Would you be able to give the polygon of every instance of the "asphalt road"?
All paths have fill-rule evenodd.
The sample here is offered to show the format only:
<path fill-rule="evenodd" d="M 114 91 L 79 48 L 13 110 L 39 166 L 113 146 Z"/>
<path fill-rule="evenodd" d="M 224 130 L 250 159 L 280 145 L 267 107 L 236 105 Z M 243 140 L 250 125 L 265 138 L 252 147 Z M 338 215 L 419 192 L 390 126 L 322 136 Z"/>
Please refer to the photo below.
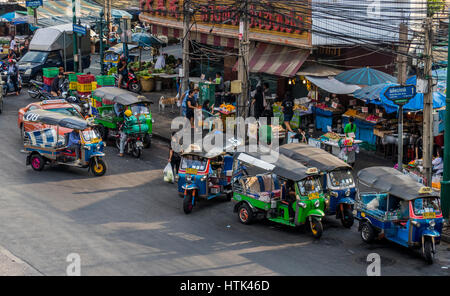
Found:
<path fill-rule="evenodd" d="M 167 161 L 167 147 L 165 143 L 155 141 L 153 147 L 145 151 L 142 159 L 137 160 L 130 157 L 118 158 L 116 148 L 108 147 L 106 160 L 109 165 L 107 175 L 99 178 L 89 175 L 87 171 L 73 168 L 57 167 L 47 168 L 41 172 L 36 172 L 25 166 L 25 155 L 20 153 L 21 143 L 17 126 L 17 110 L 32 101 L 25 94 L 18 97 L 10 96 L 5 99 L 5 109 L 0 118 L 0 245 L 43 275 L 65 275 L 68 264 L 66 257 L 74 252 L 81 256 L 81 275 L 365 275 L 368 264 L 366 260 L 368 253 L 378 253 L 381 257 L 381 275 L 450 275 L 450 249 L 448 244 L 441 244 L 438 248 L 437 262 L 431 266 L 426 265 L 418 254 L 388 242 L 378 242 L 372 245 L 363 244 L 355 224 L 351 230 L 344 229 L 333 217 L 325 219 L 325 231 L 323 237 L 316 242 L 307 231 L 292 229 L 265 221 L 248 226 L 238 223 L 237 215 L 232 212 L 233 203 L 221 199 L 200 203 L 189 216 L 182 212 L 182 199 L 178 197 L 176 186 L 163 182 L 162 171 Z"/>

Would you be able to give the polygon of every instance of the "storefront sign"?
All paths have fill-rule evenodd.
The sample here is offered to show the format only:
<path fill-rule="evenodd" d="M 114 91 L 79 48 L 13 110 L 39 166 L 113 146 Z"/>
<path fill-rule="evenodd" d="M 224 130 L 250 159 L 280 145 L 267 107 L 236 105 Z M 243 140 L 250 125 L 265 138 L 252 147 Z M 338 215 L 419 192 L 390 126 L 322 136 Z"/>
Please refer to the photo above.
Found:
<path fill-rule="evenodd" d="M 81 35 L 86 35 L 86 27 L 85 27 L 81 25 L 73 24 L 73 32 L 78 34 Z"/>
<path fill-rule="evenodd" d="M 401 105 L 408 103 L 410 99 L 416 95 L 416 89 L 415 85 L 408 85 L 406 86 L 393 86 L 388 88 L 384 94 L 386 98 L 392 101 L 396 104 Z"/>
<path fill-rule="evenodd" d="M 292 10 L 288 5 L 274 1 L 261 0 L 256 4 L 250 4 L 248 9 L 249 13 L 249 21 L 250 33 L 259 33 L 301 39 L 305 40 L 309 46 L 310 43 L 310 36 L 308 32 L 310 25 L 310 9 L 305 9 L 305 13 L 300 13 Z M 196 0 L 194 16 L 195 22 L 199 25 L 203 24 L 213 26 L 217 28 L 230 29 L 235 31 L 236 38 L 239 38 L 242 33 L 239 27 L 240 10 L 234 0 Z M 140 18 L 145 21 L 148 17 L 173 20 L 179 22 L 179 27 L 182 28 L 183 10 L 183 0 L 140 0 L 140 8 L 144 15 Z M 220 35 L 220 31 L 215 33 Z M 197 30 L 194 26 L 193 30 Z"/>

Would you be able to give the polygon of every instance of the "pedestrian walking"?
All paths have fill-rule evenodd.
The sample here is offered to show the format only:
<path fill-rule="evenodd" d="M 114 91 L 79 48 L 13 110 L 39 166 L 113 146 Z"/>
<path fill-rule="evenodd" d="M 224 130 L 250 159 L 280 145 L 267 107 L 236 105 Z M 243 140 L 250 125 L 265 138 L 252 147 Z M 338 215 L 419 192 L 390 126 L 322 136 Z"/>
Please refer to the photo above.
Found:
<path fill-rule="evenodd" d="M 10 64 L 8 67 L 8 75 L 10 79 L 10 80 L 14 87 L 14 92 L 15 90 L 17 97 L 20 93 L 19 80 L 19 72 L 18 68 L 16 64 L 16 60 L 14 59 L 9 60 Z"/>

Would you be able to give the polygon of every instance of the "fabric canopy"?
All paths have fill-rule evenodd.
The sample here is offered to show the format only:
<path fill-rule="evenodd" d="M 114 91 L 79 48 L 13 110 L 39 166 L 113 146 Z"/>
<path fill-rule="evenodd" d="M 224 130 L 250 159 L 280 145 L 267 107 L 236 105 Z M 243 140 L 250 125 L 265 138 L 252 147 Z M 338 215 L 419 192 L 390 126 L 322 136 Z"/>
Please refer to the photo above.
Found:
<path fill-rule="evenodd" d="M 344 71 L 331 67 L 323 65 L 317 64 L 313 64 L 315 65 L 310 65 L 301 70 L 297 73 L 297 75 L 308 76 L 323 77 L 334 76 Z"/>
<path fill-rule="evenodd" d="M 249 65 L 249 71 L 255 73 L 264 73 L 274 75 L 276 76 L 291 77 L 295 76 L 299 69 L 306 60 L 309 55 L 309 51 L 308 50 L 264 43 L 258 43 L 256 47 L 250 50 Z M 234 67 L 234 71 L 237 71 L 238 62 Z"/>
<path fill-rule="evenodd" d="M 391 82 L 396 83 L 397 79 L 390 75 L 380 71 L 367 67 L 361 68 L 349 70 L 336 75 L 336 79 L 344 83 L 350 84 L 363 85 L 373 85 L 383 83 L 389 83 Z"/>
<path fill-rule="evenodd" d="M 306 77 L 309 81 L 317 86 L 322 89 L 328 92 L 338 94 L 350 94 L 354 92 L 359 89 L 360 89 L 360 87 L 356 85 L 351 85 L 343 83 L 331 77 L 320 77 L 306 76 Z"/>
<path fill-rule="evenodd" d="M 388 86 L 394 86 L 398 84 L 385 83 L 381 83 L 383 84 L 378 84 L 361 88 L 361 89 L 355 91 L 352 95 L 356 98 L 366 101 L 366 103 L 375 103 L 371 101 L 379 100 L 380 99 L 380 95 L 383 89 L 384 89 Z"/>

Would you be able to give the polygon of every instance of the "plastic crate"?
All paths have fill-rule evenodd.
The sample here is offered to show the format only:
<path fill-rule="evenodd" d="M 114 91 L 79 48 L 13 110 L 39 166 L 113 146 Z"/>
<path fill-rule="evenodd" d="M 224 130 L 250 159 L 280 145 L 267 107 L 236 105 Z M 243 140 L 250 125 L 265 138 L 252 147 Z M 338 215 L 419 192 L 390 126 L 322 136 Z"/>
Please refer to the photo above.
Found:
<path fill-rule="evenodd" d="M 81 91 L 82 93 L 91 92 L 92 90 L 92 84 L 90 83 L 79 83 L 78 81 L 77 86 L 77 90 L 80 94 Z"/>
<path fill-rule="evenodd" d="M 83 75 L 83 73 L 70 73 L 69 75 L 68 73 L 69 82 L 77 82 L 77 78 L 79 75 Z"/>
<path fill-rule="evenodd" d="M 95 81 L 91 83 L 92 89 L 93 92 L 96 88 L 97 90 L 97 81 L 96 83 Z"/>
<path fill-rule="evenodd" d="M 82 75 L 78 75 L 77 78 L 77 82 L 80 84 L 91 84 L 91 82 L 95 81 L 95 76 L 90 74 L 86 74 Z"/>
<path fill-rule="evenodd" d="M 71 81 L 69 84 L 69 89 L 72 90 L 77 90 L 77 85 L 79 84 L 75 81 Z"/>
<path fill-rule="evenodd" d="M 98 75 L 97 77 L 96 75 L 97 84 L 100 86 L 114 86 L 115 84 L 115 80 L 114 76 L 102 75 Z"/>
<path fill-rule="evenodd" d="M 43 77 L 49 78 L 53 78 L 57 76 L 59 72 L 59 69 L 55 67 L 50 67 L 52 68 L 44 68 L 43 71 Z"/>
<path fill-rule="evenodd" d="M 43 80 L 44 84 L 48 86 L 51 86 L 52 83 L 55 78 L 44 77 Z"/>
<path fill-rule="evenodd" d="M 77 95 L 80 97 L 82 96 L 86 97 L 91 96 L 92 92 L 90 91 L 85 92 L 77 91 Z"/>

